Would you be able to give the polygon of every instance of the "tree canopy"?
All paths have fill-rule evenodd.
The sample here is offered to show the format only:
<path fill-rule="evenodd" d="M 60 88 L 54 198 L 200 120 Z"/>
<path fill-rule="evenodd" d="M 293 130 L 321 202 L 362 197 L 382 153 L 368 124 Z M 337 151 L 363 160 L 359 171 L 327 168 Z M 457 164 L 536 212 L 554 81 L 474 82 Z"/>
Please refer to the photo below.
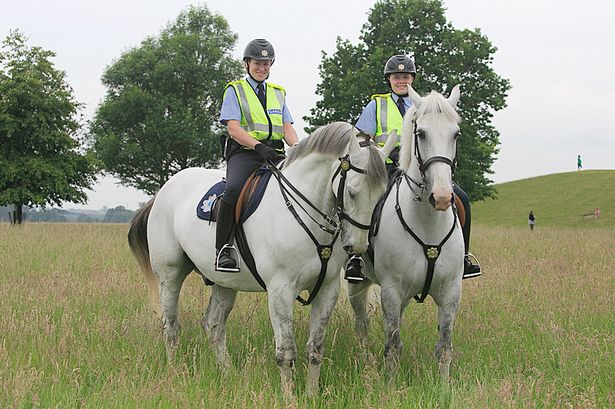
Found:
<path fill-rule="evenodd" d="M 87 196 L 84 190 L 90 188 L 95 180 L 96 170 L 92 157 L 80 150 L 78 110 L 82 107 L 74 98 L 72 89 L 65 80 L 65 73 L 55 68 L 50 58 L 56 56 L 53 52 L 35 46 L 29 47 L 23 34 L 18 31 L 11 31 L 2 44 L 0 55 L 0 205 L 11 204 L 15 206 L 15 222 L 21 223 L 22 205 L 32 206 L 61 205 L 63 201 L 86 203 Z"/>
<path fill-rule="evenodd" d="M 492 68 L 493 56 L 496 49 L 479 30 L 457 30 L 446 20 L 444 8 L 440 0 L 384 0 L 376 3 L 369 12 L 367 21 L 363 26 L 359 42 L 355 45 L 338 37 L 335 51 L 331 56 L 323 52 L 319 68 L 321 80 L 315 93 L 321 97 L 305 120 L 310 126 L 307 131 L 333 121 L 346 121 L 355 123 L 372 94 L 390 91 L 388 85 L 383 76 L 383 67 L 390 56 L 397 54 L 414 54 L 418 74 L 412 86 L 422 95 L 434 90 L 447 95 L 455 84 L 461 84 L 462 95 L 459 108 L 463 121 L 461 125 L 462 135 L 458 143 L 458 164 L 455 179 L 468 193 L 473 201 L 495 195 L 495 191 L 487 175 L 493 173 L 491 166 L 498 152 L 499 133 L 491 123 L 492 113 L 505 107 L 506 92 L 510 89 L 509 81 L 499 76 Z"/>
<path fill-rule="evenodd" d="M 107 68 L 101 80 L 108 91 L 98 108 L 90 127 L 90 138 L 94 150 L 103 163 L 105 171 L 117 177 L 122 185 L 131 186 L 153 195 L 172 175 L 184 168 L 194 166 L 216 167 L 222 158 L 219 137 L 222 131 L 218 122 L 219 106 L 225 84 L 241 74 L 241 64 L 230 55 L 238 36 L 231 32 L 225 19 L 221 16 L 211 13 L 206 6 L 191 6 L 165 27 L 157 37 L 148 37 L 138 46 L 123 53 L 120 58 Z"/>

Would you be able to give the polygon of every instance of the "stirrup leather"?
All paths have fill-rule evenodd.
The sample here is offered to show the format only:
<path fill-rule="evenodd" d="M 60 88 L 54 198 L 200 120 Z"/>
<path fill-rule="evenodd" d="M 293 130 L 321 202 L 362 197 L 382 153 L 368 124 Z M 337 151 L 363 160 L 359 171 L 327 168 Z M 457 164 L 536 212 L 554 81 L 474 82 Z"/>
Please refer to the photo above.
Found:
<path fill-rule="evenodd" d="M 241 267 L 240 262 L 239 254 L 236 248 L 231 244 L 225 244 L 217 253 L 216 257 L 215 266 L 215 271 L 234 272 L 239 272 Z M 229 253 L 229 257 L 232 257 L 236 262 L 236 267 L 232 268 L 225 267 L 221 267 L 219 264 L 221 256 L 226 249 Z"/>

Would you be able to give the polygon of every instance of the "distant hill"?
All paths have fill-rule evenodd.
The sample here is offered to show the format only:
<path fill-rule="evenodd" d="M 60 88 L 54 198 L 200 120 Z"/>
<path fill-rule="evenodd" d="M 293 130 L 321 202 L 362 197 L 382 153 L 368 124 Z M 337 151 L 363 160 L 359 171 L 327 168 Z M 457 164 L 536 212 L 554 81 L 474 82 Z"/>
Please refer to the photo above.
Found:
<path fill-rule="evenodd" d="M 535 213 L 537 226 L 584 227 L 615 227 L 615 170 L 586 170 L 588 171 L 562 173 L 542 176 L 499 184 L 495 185 L 498 191 L 497 200 L 489 199 L 472 204 L 472 223 L 496 226 L 518 226 L 527 225 L 528 215 L 531 209 Z M 601 216 L 597 221 L 592 217 L 596 207 L 600 208 Z"/>

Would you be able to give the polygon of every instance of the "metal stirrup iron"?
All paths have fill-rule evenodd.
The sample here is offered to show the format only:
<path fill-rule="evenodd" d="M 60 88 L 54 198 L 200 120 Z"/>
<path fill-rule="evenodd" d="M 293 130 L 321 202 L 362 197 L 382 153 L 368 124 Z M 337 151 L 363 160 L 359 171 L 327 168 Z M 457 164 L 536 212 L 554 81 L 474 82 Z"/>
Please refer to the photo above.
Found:
<path fill-rule="evenodd" d="M 236 248 L 231 244 L 225 244 L 220 250 L 216 257 L 215 271 L 233 272 L 239 272 L 241 267 L 240 262 L 239 254 Z M 223 254 L 225 250 L 229 252 L 229 257 L 232 257 L 236 262 L 236 267 L 232 268 L 219 266 L 220 258 Z M 232 256 L 234 252 L 234 257 Z"/>

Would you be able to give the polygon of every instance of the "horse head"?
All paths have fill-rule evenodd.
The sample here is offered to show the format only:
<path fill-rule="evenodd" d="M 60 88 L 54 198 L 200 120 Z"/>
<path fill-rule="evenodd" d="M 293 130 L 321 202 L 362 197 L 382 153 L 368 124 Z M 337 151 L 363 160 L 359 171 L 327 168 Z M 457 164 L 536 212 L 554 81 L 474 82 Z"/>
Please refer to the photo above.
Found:
<path fill-rule="evenodd" d="M 367 250 L 372 213 L 379 199 L 385 193 L 387 178 L 385 161 L 395 145 L 396 137 L 395 133 L 390 134 L 383 149 L 378 148 L 376 144 L 368 140 L 358 141 L 355 129 L 354 134 L 349 141 L 346 155 L 340 159 L 339 170 L 334 170 L 333 183 L 341 226 L 341 238 L 343 247 L 348 254 L 360 255 Z M 342 205 L 340 210 L 340 201 Z"/>
<path fill-rule="evenodd" d="M 413 108 L 405 115 L 401 142 L 402 146 L 400 152 L 400 167 L 412 178 L 418 179 L 428 194 L 428 199 L 434 209 L 442 211 L 446 210 L 451 206 L 453 195 L 452 177 L 456 163 L 456 144 L 460 131 L 459 124 L 460 118 L 456 111 L 456 106 L 460 97 L 459 85 L 455 85 L 448 99 L 434 91 L 424 97 L 420 96 L 409 86 L 409 96 L 413 103 Z"/>

